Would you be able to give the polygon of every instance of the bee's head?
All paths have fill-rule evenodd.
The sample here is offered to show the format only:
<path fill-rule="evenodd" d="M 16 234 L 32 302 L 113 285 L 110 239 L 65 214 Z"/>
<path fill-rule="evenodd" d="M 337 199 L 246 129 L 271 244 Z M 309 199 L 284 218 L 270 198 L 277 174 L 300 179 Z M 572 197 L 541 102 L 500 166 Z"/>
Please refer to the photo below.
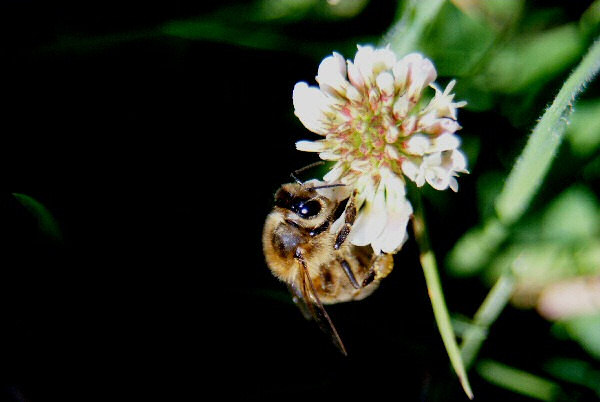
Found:
<path fill-rule="evenodd" d="M 290 212 L 294 215 L 302 220 L 313 220 L 322 215 L 323 212 L 326 211 L 330 203 L 325 197 L 319 195 L 316 190 L 312 187 L 305 186 L 297 183 L 290 183 L 282 186 L 275 194 L 275 206 L 282 209 Z"/>

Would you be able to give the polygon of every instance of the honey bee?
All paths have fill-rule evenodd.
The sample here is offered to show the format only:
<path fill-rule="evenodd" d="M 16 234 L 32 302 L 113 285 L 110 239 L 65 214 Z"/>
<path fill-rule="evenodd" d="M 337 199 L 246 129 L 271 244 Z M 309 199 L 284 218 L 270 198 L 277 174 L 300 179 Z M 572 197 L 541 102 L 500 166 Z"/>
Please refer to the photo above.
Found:
<path fill-rule="evenodd" d="M 292 295 L 293 300 L 307 319 L 313 318 L 323 331 L 331 337 L 333 342 L 343 354 L 348 355 L 337 331 L 323 305 L 363 299 L 369 295 L 378 287 L 380 280 L 389 274 L 393 268 L 393 255 L 384 253 L 375 254 L 370 246 L 358 246 L 351 244 L 348 238 L 357 215 L 356 200 L 356 191 L 346 197 L 333 196 L 343 184 L 328 184 L 324 185 L 296 182 L 282 185 L 275 194 L 275 207 L 267 217 L 263 231 L 263 249 L 267 264 L 275 276 L 286 283 Z"/>

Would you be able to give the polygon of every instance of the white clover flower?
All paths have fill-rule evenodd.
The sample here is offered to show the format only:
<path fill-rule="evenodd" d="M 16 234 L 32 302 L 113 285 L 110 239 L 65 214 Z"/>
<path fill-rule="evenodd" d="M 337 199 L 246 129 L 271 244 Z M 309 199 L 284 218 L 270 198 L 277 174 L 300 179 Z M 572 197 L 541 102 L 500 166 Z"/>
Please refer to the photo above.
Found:
<path fill-rule="evenodd" d="M 460 140 L 454 133 L 462 127 L 456 122 L 457 108 L 464 106 L 467 102 L 453 102 L 454 80 L 443 91 L 433 82 L 438 75 L 432 62 L 418 53 L 411 53 L 398 60 L 390 48 L 375 48 L 360 45 L 353 61 L 344 59 L 340 54 L 334 53 L 321 61 L 316 78 L 319 88 L 303 82 L 296 83 L 293 93 L 293 102 L 296 115 L 308 130 L 325 137 L 315 141 L 300 141 L 295 144 L 298 150 L 318 153 L 321 159 L 336 162 L 323 179 L 327 183 L 345 183 L 349 189 L 358 189 L 357 202 L 359 212 L 349 240 L 356 245 L 371 245 L 376 252 L 392 253 L 398 250 L 406 240 L 406 227 L 412 213 L 412 206 L 406 198 L 405 178 L 412 180 L 420 187 L 427 183 L 437 190 L 451 189 L 457 192 L 458 184 L 455 178 L 459 173 L 466 173 L 466 159 L 459 150 Z M 433 92 L 427 99 L 426 91 Z"/>

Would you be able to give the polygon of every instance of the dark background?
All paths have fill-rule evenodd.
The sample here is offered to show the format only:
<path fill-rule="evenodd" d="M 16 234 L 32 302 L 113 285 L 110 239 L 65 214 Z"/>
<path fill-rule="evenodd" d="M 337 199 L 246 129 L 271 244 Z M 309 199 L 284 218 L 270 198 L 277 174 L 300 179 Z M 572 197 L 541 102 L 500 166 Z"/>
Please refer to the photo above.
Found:
<path fill-rule="evenodd" d="M 3 184 L 0 202 L 1 260 L 0 275 L 0 401 L 91 400 L 201 400 L 216 389 L 218 395 L 260 400 L 293 398 L 353 400 L 389 395 L 405 400 L 466 400 L 451 369 L 435 324 L 412 237 L 396 258 L 396 269 L 375 294 L 362 302 L 328 307 L 350 355 L 342 357 L 313 323 L 306 322 L 263 262 L 261 246 L 262 225 L 278 185 L 289 180 L 290 172 L 315 160 L 313 155 L 295 152 L 294 141 L 312 137 L 293 115 L 291 92 L 296 81 L 312 81 L 324 52 L 308 56 L 289 51 L 270 51 L 206 41 L 179 39 L 158 34 L 154 29 L 167 21 L 206 15 L 222 2 L 169 2 L 158 6 L 139 3 L 13 1 L 0 4 L 3 70 L 0 92 L 4 105 L 0 111 L 0 175 Z M 548 332 L 545 320 L 510 308 L 498 321 L 482 352 L 483 356 L 510 356 L 524 366 L 557 344 L 540 345 L 537 334 Z M 375 3 L 349 22 L 304 21 L 291 25 L 289 33 L 309 44 L 313 38 L 342 41 L 351 36 L 378 37 L 387 30 L 396 8 L 393 1 Z M 461 191 L 441 198 L 454 212 L 450 217 L 428 204 L 432 233 L 446 233 L 432 240 L 441 256 L 477 218 L 473 213 L 475 175 L 460 178 Z M 471 316 L 487 291 L 477 281 L 442 278 L 450 309 Z M 11 195 L 14 191 L 34 197 L 52 211 L 62 230 L 64 242 L 53 241 L 39 232 L 35 218 Z M 521 400 L 516 396 L 488 385 L 473 373 L 470 378 L 478 401 Z M 466 111 L 461 116 L 463 127 L 486 118 Z M 519 349 L 513 349 L 514 325 L 519 326 Z M 495 146 L 491 138 L 482 148 Z"/>

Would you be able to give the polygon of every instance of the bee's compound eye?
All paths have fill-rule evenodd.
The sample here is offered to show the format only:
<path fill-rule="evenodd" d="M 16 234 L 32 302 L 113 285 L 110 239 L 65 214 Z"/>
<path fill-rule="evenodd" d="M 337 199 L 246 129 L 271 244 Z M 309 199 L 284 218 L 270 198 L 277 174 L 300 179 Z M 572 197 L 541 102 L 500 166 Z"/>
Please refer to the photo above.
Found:
<path fill-rule="evenodd" d="M 311 200 L 309 201 L 300 201 L 294 205 L 293 211 L 302 218 L 310 218 L 316 216 L 320 212 L 321 208 L 321 204 L 316 200 Z"/>

